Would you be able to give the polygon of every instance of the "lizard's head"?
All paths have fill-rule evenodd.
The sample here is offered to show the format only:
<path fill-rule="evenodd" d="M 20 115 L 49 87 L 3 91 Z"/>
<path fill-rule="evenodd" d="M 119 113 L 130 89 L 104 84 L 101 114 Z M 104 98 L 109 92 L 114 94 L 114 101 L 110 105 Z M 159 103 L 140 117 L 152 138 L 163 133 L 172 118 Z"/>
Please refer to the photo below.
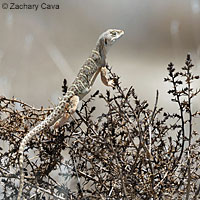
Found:
<path fill-rule="evenodd" d="M 114 44 L 124 33 L 124 31 L 123 30 L 113 29 L 108 29 L 108 30 L 101 34 L 100 39 L 103 40 L 105 47 L 108 47 Z"/>
<path fill-rule="evenodd" d="M 102 56 L 106 56 L 107 53 L 109 49 L 109 47 L 113 45 L 119 38 L 123 36 L 124 32 L 123 30 L 113 29 L 108 29 L 108 30 L 101 34 L 97 42 L 97 47 L 96 45 L 97 50 L 101 53 Z"/>

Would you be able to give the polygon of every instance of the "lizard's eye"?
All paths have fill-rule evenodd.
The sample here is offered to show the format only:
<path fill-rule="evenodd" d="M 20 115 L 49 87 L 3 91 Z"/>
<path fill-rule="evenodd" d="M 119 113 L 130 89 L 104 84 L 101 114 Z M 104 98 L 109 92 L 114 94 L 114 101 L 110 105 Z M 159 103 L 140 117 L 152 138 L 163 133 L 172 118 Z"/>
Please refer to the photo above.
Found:
<path fill-rule="evenodd" d="M 116 32 L 111 32 L 112 36 L 116 36 Z"/>

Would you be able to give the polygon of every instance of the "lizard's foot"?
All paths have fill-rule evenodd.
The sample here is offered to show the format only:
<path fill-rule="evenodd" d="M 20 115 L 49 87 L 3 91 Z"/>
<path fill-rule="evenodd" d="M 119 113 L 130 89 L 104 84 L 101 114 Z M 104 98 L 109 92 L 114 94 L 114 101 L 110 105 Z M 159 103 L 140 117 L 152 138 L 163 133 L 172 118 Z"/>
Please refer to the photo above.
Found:
<path fill-rule="evenodd" d="M 70 114 L 69 113 L 65 113 L 63 117 L 58 121 L 54 124 L 54 129 L 57 129 L 64 125 L 68 120 L 70 116 Z"/>
<path fill-rule="evenodd" d="M 112 80 L 108 80 L 107 76 L 106 78 L 106 74 L 107 70 L 106 67 L 102 67 L 101 70 L 101 79 L 104 84 L 104 85 L 109 86 L 113 88 L 115 87 L 115 83 L 114 80 L 110 79 Z"/>
<path fill-rule="evenodd" d="M 107 86 L 114 88 L 115 87 L 115 83 L 113 79 L 112 79 L 107 82 Z"/>
<path fill-rule="evenodd" d="M 66 111 L 64 115 L 59 121 L 55 123 L 54 128 L 55 129 L 57 129 L 65 124 L 68 120 L 71 115 L 76 111 L 79 101 L 79 97 L 75 95 L 76 96 L 71 97 L 71 98 L 69 102 L 69 103 L 66 104 L 65 109 Z"/>

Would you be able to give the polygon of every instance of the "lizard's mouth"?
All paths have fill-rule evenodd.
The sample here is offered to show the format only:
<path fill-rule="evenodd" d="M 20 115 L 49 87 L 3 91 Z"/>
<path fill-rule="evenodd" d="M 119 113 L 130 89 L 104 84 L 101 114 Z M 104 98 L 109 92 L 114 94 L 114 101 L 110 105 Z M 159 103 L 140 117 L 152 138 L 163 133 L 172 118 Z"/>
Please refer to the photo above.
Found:
<path fill-rule="evenodd" d="M 122 30 L 116 30 L 115 32 L 116 34 L 117 35 L 110 40 L 114 43 L 117 39 L 118 39 L 124 35 L 124 31 Z"/>
<path fill-rule="evenodd" d="M 118 37 L 119 38 L 124 35 L 124 31 L 123 30 L 119 30 L 117 31 L 118 35 L 117 33 Z"/>
<path fill-rule="evenodd" d="M 124 31 L 122 30 L 120 30 L 120 38 L 123 34 L 124 36 Z"/>

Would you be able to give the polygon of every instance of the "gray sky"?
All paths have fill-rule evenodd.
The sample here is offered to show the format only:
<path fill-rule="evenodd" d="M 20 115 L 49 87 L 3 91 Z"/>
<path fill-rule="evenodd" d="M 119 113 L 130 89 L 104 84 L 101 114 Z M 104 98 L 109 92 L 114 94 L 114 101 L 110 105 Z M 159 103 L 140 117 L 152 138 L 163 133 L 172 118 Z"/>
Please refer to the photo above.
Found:
<path fill-rule="evenodd" d="M 125 0 L 121 1 L 113 0 L 103 0 L 99 1 L 95 0 L 45 0 L 41 1 L 27 0 L 15 0 L 16 4 L 38 4 L 39 7 L 37 11 L 25 9 L 2 9 L 2 4 L 7 2 L 10 7 L 9 0 L 1 0 L 0 11 L 0 93 L 10 97 L 14 96 L 26 102 L 36 106 L 42 105 L 46 106 L 50 105 L 49 101 L 56 103 L 58 98 L 61 94 L 61 87 L 63 78 L 67 78 L 69 84 L 73 79 L 94 46 L 99 35 L 108 28 L 117 28 L 125 30 L 125 36 L 110 50 L 108 57 L 109 64 L 113 67 L 113 71 L 120 76 L 124 87 L 129 87 L 133 85 L 141 99 L 147 99 L 153 105 L 155 98 L 156 90 L 160 90 L 160 105 L 163 106 L 169 102 L 170 96 L 165 94 L 169 86 L 163 83 L 163 79 L 167 74 L 167 64 L 172 61 L 180 68 L 184 63 L 187 52 L 191 52 L 193 61 L 196 66 L 194 70 L 199 74 L 200 56 L 200 0 L 169 0 L 165 1 L 155 0 Z M 101 83 L 98 78 L 94 86 L 93 91 L 100 89 L 103 93 L 107 89 Z M 60 9 L 41 9 L 41 3 L 52 4 L 58 5 Z"/>

